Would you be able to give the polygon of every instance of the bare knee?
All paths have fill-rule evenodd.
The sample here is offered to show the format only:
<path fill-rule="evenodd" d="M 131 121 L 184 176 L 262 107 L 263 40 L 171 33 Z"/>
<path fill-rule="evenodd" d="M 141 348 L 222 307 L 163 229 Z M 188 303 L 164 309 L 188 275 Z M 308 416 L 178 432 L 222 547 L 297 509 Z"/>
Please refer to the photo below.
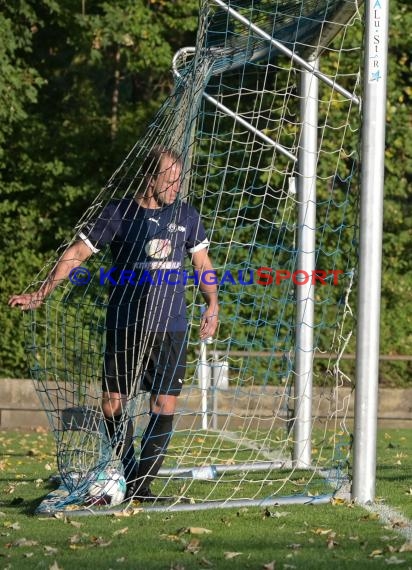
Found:
<path fill-rule="evenodd" d="M 102 399 L 102 409 L 104 416 L 109 418 L 121 415 L 123 412 L 126 402 L 126 397 L 119 393 L 107 392 L 103 392 Z"/>
<path fill-rule="evenodd" d="M 158 395 L 152 394 L 150 401 L 150 408 L 151 412 L 155 414 L 168 415 L 173 415 L 175 411 L 176 407 L 177 400 L 177 396 L 167 395 L 162 394 Z"/>

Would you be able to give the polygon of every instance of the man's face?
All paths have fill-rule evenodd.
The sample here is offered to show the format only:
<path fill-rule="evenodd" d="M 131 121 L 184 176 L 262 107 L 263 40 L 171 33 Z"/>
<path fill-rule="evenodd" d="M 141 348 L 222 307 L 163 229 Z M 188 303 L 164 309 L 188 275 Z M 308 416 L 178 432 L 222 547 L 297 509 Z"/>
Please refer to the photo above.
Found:
<path fill-rule="evenodd" d="M 181 166 L 176 160 L 171 157 L 166 156 L 161 159 L 160 170 L 159 174 L 153 178 L 153 196 L 159 205 L 168 205 L 174 202 L 180 189 L 181 179 L 180 181 L 181 171 Z"/>

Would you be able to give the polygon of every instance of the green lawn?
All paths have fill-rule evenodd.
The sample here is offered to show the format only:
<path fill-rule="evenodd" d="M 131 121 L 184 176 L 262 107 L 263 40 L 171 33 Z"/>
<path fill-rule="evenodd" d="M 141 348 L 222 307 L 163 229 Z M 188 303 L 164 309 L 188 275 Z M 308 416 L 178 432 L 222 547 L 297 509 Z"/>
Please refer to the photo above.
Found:
<path fill-rule="evenodd" d="M 402 429 L 382 430 L 379 435 L 376 495 L 377 499 L 381 499 L 393 506 L 398 508 L 406 517 L 412 520 L 412 430 Z"/>
<path fill-rule="evenodd" d="M 71 517 L 60 516 L 52 518 L 34 516 L 34 509 L 51 488 L 47 478 L 55 472 L 53 444 L 49 434 L 1 432 L 0 437 L 0 569 L 67 569 L 188 570 L 205 568 L 228 569 L 322 569 L 385 568 L 392 565 L 412 569 L 412 552 L 402 536 L 392 528 L 386 528 L 376 516 L 357 506 L 341 502 L 331 505 L 228 509 L 184 513 L 151 513 L 139 512 L 131 516 Z M 412 518 L 412 467 L 411 450 L 412 430 L 386 430 L 379 433 L 377 499 L 398 508 L 407 517 Z"/>

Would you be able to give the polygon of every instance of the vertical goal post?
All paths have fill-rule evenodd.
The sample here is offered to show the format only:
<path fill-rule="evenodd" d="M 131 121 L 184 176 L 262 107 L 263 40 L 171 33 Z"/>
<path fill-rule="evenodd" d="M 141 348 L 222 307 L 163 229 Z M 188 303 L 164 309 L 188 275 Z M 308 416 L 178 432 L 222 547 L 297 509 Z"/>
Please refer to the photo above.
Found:
<path fill-rule="evenodd" d="M 356 376 L 354 450 L 352 498 L 361 503 L 373 502 L 375 498 L 378 401 L 381 288 L 381 274 L 385 149 L 386 103 L 388 38 L 389 0 L 370 0 L 365 3 L 365 43 L 363 85 L 362 122 L 360 232 L 357 341 L 356 351 L 357 357 Z"/>

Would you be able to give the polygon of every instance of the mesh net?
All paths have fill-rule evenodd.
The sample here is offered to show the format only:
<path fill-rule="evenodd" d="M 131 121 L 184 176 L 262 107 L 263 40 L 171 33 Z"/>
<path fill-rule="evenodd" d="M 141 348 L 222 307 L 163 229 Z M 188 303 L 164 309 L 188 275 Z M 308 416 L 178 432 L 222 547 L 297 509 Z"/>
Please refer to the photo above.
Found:
<path fill-rule="evenodd" d="M 350 401 L 350 381 L 341 362 L 353 328 L 350 298 L 356 254 L 358 107 L 360 45 L 348 41 L 347 29 L 360 25 L 355 2 L 342 2 L 204 1 L 200 5 L 199 29 L 196 46 L 179 50 L 173 61 L 175 88 L 145 132 L 78 223 L 72 243 L 99 219 L 103 234 L 120 218 L 135 223 L 143 208 L 121 207 L 148 187 L 147 156 L 156 145 L 175 150 L 181 170 L 180 194 L 171 207 L 167 225 L 154 217 L 157 233 L 146 233 L 147 223 L 133 237 L 145 247 L 144 262 L 132 277 L 121 272 L 136 270 L 141 253 L 132 252 L 127 237 L 113 236 L 116 248 L 106 242 L 70 279 L 61 282 L 39 310 L 30 312 L 26 320 L 27 345 L 32 376 L 55 437 L 62 488 L 39 509 L 51 512 L 68 508 L 84 509 L 91 484 L 104 472 L 124 473 L 130 425 L 138 462 L 140 441 L 164 437 L 153 456 L 153 462 L 167 450 L 166 457 L 151 486 L 156 495 L 169 498 L 160 508 L 191 508 L 282 500 L 330 496 L 346 481 L 350 439 L 346 422 Z M 187 308 L 187 330 L 177 342 L 179 348 L 187 341 L 187 361 L 184 386 L 178 400 L 172 431 L 148 423 L 149 393 L 141 386 L 153 341 L 147 322 L 165 314 L 170 330 L 182 315 L 169 312 L 178 279 L 183 286 Z M 184 265 L 166 265 L 173 257 L 166 244 L 186 234 L 185 204 L 196 207 L 206 231 L 215 272 L 201 278 L 218 284 L 221 322 L 214 338 L 200 343 L 199 330 L 203 301 L 189 251 Z M 301 255 L 310 247 L 301 240 L 307 206 L 300 189 L 305 182 L 300 156 L 303 145 L 304 97 L 300 88 L 302 69 L 313 70 L 313 60 L 321 55 L 317 108 L 316 175 L 309 184 L 316 187 L 316 196 L 308 201 L 317 206 L 313 272 L 302 274 Z M 125 324 L 118 310 L 108 326 L 107 316 L 114 284 L 123 313 L 135 315 L 134 338 L 125 340 L 137 354 L 125 365 L 133 367 L 122 412 L 115 420 L 102 413 L 102 373 L 108 348 L 107 329 L 116 334 Z M 301 344 L 298 307 L 314 306 L 314 319 L 308 325 L 314 338 L 309 353 Z M 305 393 L 296 390 L 296 379 L 303 379 L 295 357 L 300 350 L 308 352 L 312 370 L 304 371 Z M 308 440 L 302 443 L 300 409 L 307 400 L 310 404 Z M 32 289 L 45 281 L 55 263 L 55 259 L 41 271 Z M 167 380 L 161 363 L 151 363 L 152 373 Z M 86 512 L 109 512 L 111 508 L 89 504 Z M 162 329 L 161 349 L 171 354 Z M 145 242 L 157 240 L 155 250 L 146 248 Z M 299 459 L 310 448 L 310 462 Z M 165 289 L 165 271 L 169 270 L 168 283 Z"/>

